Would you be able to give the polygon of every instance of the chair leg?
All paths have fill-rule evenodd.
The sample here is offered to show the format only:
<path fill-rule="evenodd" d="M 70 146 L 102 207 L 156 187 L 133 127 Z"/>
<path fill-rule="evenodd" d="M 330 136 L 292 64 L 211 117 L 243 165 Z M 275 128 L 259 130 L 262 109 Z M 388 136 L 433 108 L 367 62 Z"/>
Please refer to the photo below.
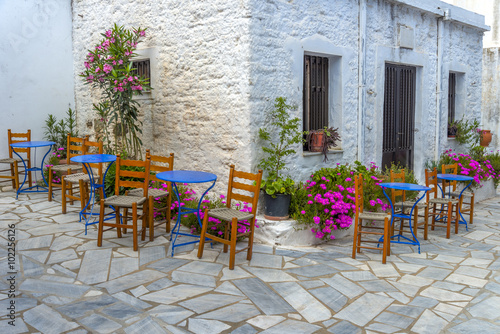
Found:
<path fill-rule="evenodd" d="M 389 220 L 387 216 L 384 220 L 384 239 L 383 246 L 382 263 L 385 264 L 386 262 L 386 258 L 388 255 L 388 251 L 390 246 L 390 242 L 389 229 L 390 231 Z"/>
<path fill-rule="evenodd" d="M 470 200 L 471 201 L 470 204 L 469 210 L 470 210 L 469 214 L 470 220 L 469 218 L 470 224 L 473 224 L 473 219 L 474 205 L 475 199 L 474 197 L 475 195 L 474 192 Z"/>
<path fill-rule="evenodd" d="M 424 210 L 424 240 L 427 240 L 428 238 L 428 207 L 426 206 Z"/>
<path fill-rule="evenodd" d="M 14 164 L 15 162 L 16 164 L 16 160 L 14 163 L 11 163 L 10 162 L 10 167 L 12 179 L 12 185 L 13 189 L 17 190 L 17 188 L 15 182 L 15 168 Z"/>
<path fill-rule="evenodd" d="M 115 224 L 119 225 L 121 224 L 120 215 L 120 207 L 116 207 L 115 212 Z M 121 238 L 122 236 L 122 228 L 118 227 L 117 228 L 117 234 L 118 238 Z M 125 213 L 123 218 L 125 222 L 126 225 L 127 223 L 127 218 Z M 123 210 L 126 211 L 126 209 Z"/>
<path fill-rule="evenodd" d="M 123 217 L 122 217 L 125 222 L 125 226 L 127 224 L 128 218 L 128 208 L 124 208 Z M 123 233 L 126 234 L 128 229 L 124 227 L 125 228 L 121 228 L 123 229 Z"/>
<path fill-rule="evenodd" d="M 449 202 L 448 205 L 447 226 L 446 238 L 450 238 L 451 227 L 452 211 L 453 211 L 452 208 L 453 208 L 451 202 Z"/>
<path fill-rule="evenodd" d="M 413 226 L 414 232 L 414 241 L 416 241 L 418 233 L 418 206 L 415 206 L 414 213 L 414 222 Z"/>
<path fill-rule="evenodd" d="M 352 258 L 354 259 L 356 258 L 358 238 L 358 227 L 359 219 L 355 219 L 354 229 L 353 244 Z"/>
<path fill-rule="evenodd" d="M 137 220 L 137 203 L 133 203 L 132 205 L 132 209 L 133 229 L 133 247 L 134 251 L 138 251 L 138 239 Z"/>
<path fill-rule="evenodd" d="M 65 214 L 66 214 L 67 205 L 66 200 L 66 191 L 67 183 L 65 179 L 63 177 L 62 182 L 62 213 Z"/>
<path fill-rule="evenodd" d="M 253 250 L 253 244 L 255 225 L 255 218 L 252 218 L 250 221 L 250 233 L 248 239 L 248 244 L 247 259 L 249 262 L 252 258 Z"/>
<path fill-rule="evenodd" d="M 205 209 L 205 211 L 202 224 L 202 230 L 201 230 L 199 246 L 198 251 L 198 255 L 196 256 L 201 259 L 203 255 L 205 241 L 205 237 L 208 224 L 208 209 Z"/>
<path fill-rule="evenodd" d="M 79 180 L 79 185 L 80 199 L 81 209 L 82 211 L 85 207 L 87 200 L 86 202 L 86 197 L 85 190 L 86 186 L 83 181 L 84 180 Z"/>
<path fill-rule="evenodd" d="M 236 248 L 237 236 L 237 218 L 233 218 L 231 224 L 231 240 L 229 260 L 229 269 L 232 270 L 234 269 L 235 261 Z"/>
<path fill-rule="evenodd" d="M 149 240 L 152 241 L 154 240 L 154 200 L 153 196 L 149 196 L 148 213 L 149 233 Z"/>
<path fill-rule="evenodd" d="M 144 241 L 146 236 L 146 224 L 148 224 L 148 226 L 150 222 L 149 219 L 148 211 L 149 213 L 148 204 L 148 200 L 146 200 L 143 204 L 142 210 L 143 210 L 142 216 L 141 219 L 142 223 L 141 236 L 141 241 Z"/>
<path fill-rule="evenodd" d="M 28 176 L 29 186 L 32 187 L 32 174 L 30 170 L 28 173 Z M 28 161 L 28 168 L 31 168 L 31 161 Z M 26 171 L 25 172 L 26 174 Z"/>
<path fill-rule="evenodd" d="M 167 200 L 166 215 L 166 233 L 170 233 L 171 229 L 171 195 L 169 195 Z"/>
<path fill-rule="evenodd" d="M 53 189 L 52 184 L 52 177 L 53 173 L 51 167 L 49 167 L 48 176 L 48 201 L 51 202 L 52 200 L 52 193 Z M 31 187 L 31 184 L 30 185 Z"/>
<path fill-rule="evenodd" d="M 100 209 L 99 222 L 98 233 L 97 246 L 100 247 L 102 246 L 103 231 L 104 217 L 104 199 L 101 199 L 100 204 Z"/>
<path fill-rule="evenodd" d="M 224 238 L 225 240 L 229 240 L 229 226 L 230 222 L 225 222 Z M 228 252 L 228 245 L 226 244 L 224 244 L 223 248 L 223 252 L 226 253 Z"/>
<path fill-rule="evenodd" d="M 16 161 L 14 161 L 14 184 L 13 182 L 16 192 L 19 188 L 19 173 L 18 162 Z"/>
<path fill-rule="evenodd" d="M 69 195 L 71 196 L 75 195 L 73 193 L 73 183 L 70 183 L 70 187 L 68 189 Z M 70 204 L 73 205 L 74 205 L 74 199 L 70 197 Z M 66 176 L 62 176 L 63 181 L 65 177 Z"/>
<path fill-rule="evenodd" d="M 456 210 L 455 215 L 456 213 L 455 222 L 455 234 L 458 234 L 459 224 L 460 220 L 461 216 L 460 218 L 459 208 L 461 207 L 461 203 L 460 203 L 456 205 Z"/>

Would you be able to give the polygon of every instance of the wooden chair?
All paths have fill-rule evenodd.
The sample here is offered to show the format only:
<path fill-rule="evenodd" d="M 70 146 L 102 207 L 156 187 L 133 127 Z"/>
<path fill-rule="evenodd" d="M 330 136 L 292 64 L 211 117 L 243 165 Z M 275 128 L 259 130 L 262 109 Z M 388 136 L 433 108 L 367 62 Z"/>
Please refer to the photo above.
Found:
<path fill-rule="evenodd" d="M 198 252 L 198 258 L 202 258 L 206 238 L 223 243 L 224 247 L 223 251 L 226 253 L 230 247 L 229 266 L 230 271 L 234 269 L 236 253 L 247 250 L 247 260 L 251 260 L 252 256 L 253 238 L 255 226 L 255 220 L 262 176 L 262 169 L 255 174 L 240 171 L 236 171 L 234 165 L 230 165 L 230 170 L 228 184 L 228 189 L 225 208 L 205 209 Z M 208 233 L 208 221 L 209 217 L 215 218 L 225 222 L 225 229 L 223 237 L 215 236 Z M 241 201 L 251 203 L 252 207 L 252 212 L 244 212 L 231 208 L 232 201 Z M 248 246 L 242 249 L 236 251 L 236 245 L 237 239 L 248 235 Z M 249 221 L 249 230 L 242 233 L 238 233 L 238 224 L 244 221 Z M 234 191 L 236 190 L 252 194 L 252 196 Z M 248 183 L 239 182 L 241 179 Z"/>
<path fill-rule="evenodd" d="M 426 211 L 428 206 L 422 201 L 415 206 L 413 213 L 412 226 L 413 224 L 413 234 L 417 237 L 418 228 L 423 225 L 424 235 L 424 240 L 427 240 L 428 236 L 428 224 Z M 415 201 L 406 199 L 406 192 L 402 190 L 391 189 L 391 200 L 394 206 L 394 210 L 400 210 L 401 207 L 408 213 L 414 205 Z M 390 169 L 390 178 L 391 182 L 405 182 L 405 171 L 403 168 L 401 172 L 397 173 Z M 403 223 L 400 226 L 400 234 L 404 233 L 403 227 Z M 424 213 L 419 216 L 419 209 L 423 209 Z M 391 235 L 393 235 L 394 225 L 392 225 Z M 423 218 L 420 221 L 419 218 Z"/>
<path fill-rule="evenodd" d="M 446 227 L 447 230 L 446 237 L 450 239 L 451 222 L 455 219 L 455 233 L 458 233 L 459 219 L 458 209 L 460 204 L 458 199 L 450 198 L 444 198 L 440 197 L 438 185 L 437 170 L 435 167 L 432 172 L 427 169 L 425 171 L 425 178 L 426 186 L 432 188 L 426 193 L 427 211 L 427 221 L 431 215 L 432 219 L 431 228 L 433 231 L 436 226 Z M 440 221 L 446 218 L 446 223 L 438 225 L 437 226 L 436 221 Z"/>
<path fill-rule="evenodd" d="M 105 199 L 101 196 L 100 205 L 100 211 L 98 237 L 97 245 L 101 248 L 104 229 L 105 226 L 112 228 L 116 228 L 118 237 L 122 238 L 121 230 L 129 228 L 133 230 L 133 247 L 134 251 L 138 251 L 138 243 L 137 236 L 138 232 L 137 223 L 138 219 L 142 219 L 142 232 L 141 239 L 145 241 L 145 235 L 146 223 L 148 221 L 148 215 L 153 213 L 149 209 L 147 200 L 150 174 L 150 158 L 147 156 L 145 161 L 130 160 L 122 160 L 117 154 L 116 164 L 115 195 Z M 141 188 L 143 192 L 141 196 L 127 196 L 119 194 L 121 187 Z M 104 217 L 115 214 L 115 223 L 107 222 Z M 126 210 L 132 208 L 132 225 L 128 224 L 129 217 Z M 109 207 L 113 210 L 105 215 L 105 207 Z M 141 171 L 121 169 L 122 168 L 132 167 Z M 120 208 L 124 208 L 124 214 L 120 217 Z M 138 215 L 138 208 L 142 208 L 142 213 Z M 130 180 L 131 178 L 136 179 L 140 179 L 143 181 Z"/>
<path fill-rule="evenodd" d="M 363 243 L 373 244 L 374 243 L 378 244 L 382 243 L 382 263 L 386 264 L 386 257 L 390 255 L 390 232 L 391 228 L 390 224 L 391 218 L 390 214 L 375 212 L 365 212 L 363 205 L 364 200 L 363 191 L 363 176 L 361 174 L 355 176 L 355 209 L 354 234 L 352 258 L 356 259 L 356 253 L 360 253 L 361 248 L 377 250 L 381 249 L 377 247 L 367 246 L 360 245 Z M 375 222 L 383 222 L 383 226 L 376 225 Z M 368 224 L 363 225 L 363 220 L 368 221 Z M 374 238 L 369 238 L 369 236 L 377 236 Z M 380 237 L 384 238 L 382 242 L 380 241 Z M 361 238 L 366 235 L 366 239 Z"/>
<path fill-rule="evenodd" d="M 25 133 L 12 133 L 11 129 L 8 129 L 8 146 L 9 156 L 8 158 L 0 159 L 0 164 L 9 164 L 9 168 L 0 170 L 1 176 L 0 174 L 0 179 L 4 179 L 11 180 L 12 186 L 16 191 L 19 187 L 19 165 L 22 164 L 18 157 L 14 155 L 11 144 L 21 142 L 31 141 L 31 130 L 29 130 Z M 26 160 L 28 170 L 31 166 L 31 150 L 28 148 L 17 148 L 16 151 L 18 153 L 25 153 L 26 155 L 25 162 Z M 32 187 L 32 178 L 31 171 L 27 171 L 28 175 L 29 186 Z M 5 172 L 10 172 L 10 175 L 6 175 Z M 26 173 L 25 170 L 20 173 Z M 7 181 L 1 181 L 4 182 L 9 182 Z"/>
<path fill-rule="evenodd" d="M 174 160 L 174 153 L 170 153 L 169 157 L 154 155 L 150 155 L 150 150 L 146 150 L 146 157 L 151 159 L 150 171 L 155 173 L 150 175 L 150 181 L 154 181 L 154 186 L 159 187 L 162 183 L 167 183 L 167 189 L 150 188 L 148 191 L 148 205 L 152 212 L 149 216 L 149 237 L 152 242 L 154 239 L 154 228 L 164 223 L 166 224 L 166 232 L 170 233 L 171 213 L 172 187 L 171 183 L 160 180 L 156 177 L 156 173 L 173 170 Z M 154 200 L 165 198 L 166 196 L 166 204 L 163 206 L 156 209 L 156 213 L 165 214 L 165 218 L 155 222 L 154 219 Z M 128 195 L 135 196 L 142 196 L 142 189 L 137 188 L 128 192 Z M 163 165 L 167 163 L 167 166 Z"/>
<path fill-rule="evenodd" d="M 48 175 L 48 201 L 52 201 L 53 195 L 53 188 L 57 187 L 62 189 L 62 182 L 59 184 L 53 182 L 53 176 L 54 172 L 66 172 L 66 175 L 61 178 L 63 178 L 75 172 L 81 172 L 83 168 L 83 165 L 71 163 L 70 158 L 75 156 L 84 155 L 84 146 L 83 144 L 85 140 L 88 140 L 89 136 L 83 138 L 71 137 L 69 133 L 67 136 L 67 151 L 66 155 L 67 163 L 65 164 L 57 165 L 49 167 Z"/>
<path fill-rule="evenodd" d="M 86 170 L 81 173 L 77 173 L 65 176 L 62 180 L 62 213 L 65 214 L 67 206 L 67 199 L 69 199 L 72 205 L 74 200 L 80 201 L 82 211 L 84 209 L 88 200 L 89 186 L 90 178 Z M 85 140 L 83 142 L 83 150 L 84 154 L 103 154 L 103 142 L 101 141 L 96 142 Z M 90 168 L 97 172 L 98 177 L 97 182 L 102 184 L 102 172 L 103 170 L 102 163 L 91 163 L 93 164 L 88 164 Z M 78 196 L 73 193 L 73 185 L 78 183 L 79 189 Z M 101 197 L 103 194 L 101 191 Z"/>
<path fill-rule="evenodd" d="M 475 197 L 475 193 L 469 188 L 462 193 L 460 211 L 462 214 L 467 213 L 469 214 L 469 223 L 473 224 L 474 205 Z M 442 164 L 442 174 L 453 174 L 458 175 L 458 164 L 457 163 L 449 165 Z M 450 185 L 452 189 L 451 192 L 451 196 L 454 198 L 460 198 L 460 191 L 457 191 L 457 181 L 448 181 L 447 185 Z M 463 207 L 465 203 L 466 207 Z"/>

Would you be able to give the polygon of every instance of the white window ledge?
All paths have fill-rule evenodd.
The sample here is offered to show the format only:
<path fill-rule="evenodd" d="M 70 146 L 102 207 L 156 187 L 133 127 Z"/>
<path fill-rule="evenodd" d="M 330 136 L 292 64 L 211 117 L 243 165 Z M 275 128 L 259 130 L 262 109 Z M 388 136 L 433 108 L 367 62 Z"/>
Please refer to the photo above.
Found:
<path fill-rule="evenodd" d="M 314 152 L 304 151 L 302 155 L 305 157 L 322 155 L 324 154 L 321 152 Z M 329 149 L 327 153 L 328 155 L 341 153 L 345 152 L 340 148 L 336 148 L 338 149 Z"/>

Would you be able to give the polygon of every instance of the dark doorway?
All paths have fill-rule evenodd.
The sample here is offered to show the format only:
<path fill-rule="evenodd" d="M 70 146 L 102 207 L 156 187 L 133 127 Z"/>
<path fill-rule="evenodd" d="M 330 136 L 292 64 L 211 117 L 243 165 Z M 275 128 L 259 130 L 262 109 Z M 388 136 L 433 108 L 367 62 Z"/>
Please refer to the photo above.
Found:
<path fill-rule="evenodd" d="M 416 72 L 416 68 L 412 67 L 392 64 L 386 64 L 385 73 L 384 108 L 383 133 L 383 142 L 382 165 L 384 169 L 391 166 L 391 162 L 398 163 L 406 168 L 413 169 L 414 137 L 415 94 Z"/>

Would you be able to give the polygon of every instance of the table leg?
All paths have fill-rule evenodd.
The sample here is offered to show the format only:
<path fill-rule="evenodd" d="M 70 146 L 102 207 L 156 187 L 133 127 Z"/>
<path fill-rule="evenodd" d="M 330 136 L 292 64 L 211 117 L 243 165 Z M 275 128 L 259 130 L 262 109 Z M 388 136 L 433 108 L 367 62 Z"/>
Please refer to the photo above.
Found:
<path fill-rule="evenodd" d="M 180 232 L 181 219 L 182 215 L 185 215 L 191 213 L 195 213 L 199 225 L 201 229 L 202 223 L 200 217 L 200 209 L 203 199 L 208 192 L 210 190 L 215 186 L 215 180 L 210 187 L 204 192 L 200 199 L 198 203 L 197 209 L 184 208 L 181 206 L 181 202 L 177 186 L 175 182 L 172 182 L 172 189 L 175 194 L 177 198 L 178 204 L 178 212 L 176 222 L 171 232 L 170 238 L 172 250 L 172 256 L 174 255 L 174 251 L 175 247 L 178 247 L 199 242 L 199 240 L 183 243 L 176 245 L 176 242 L 178 235 L 182 235 L 192 237 L 199 238 L 199 236 L 194 235 Z M 172 241 L 172 234 L 176 235 Z M 211 240 L 207 238 L 205 240 Z"/>
<path fill-rule="evenodd" d="M 463 188 L 461 192 L 460 191 L 459 200 L 460 202 L 458 206 L 458 210 L 461 220 L 460 218 L 459 224 L 465 224 L 466 230 L 467 232 L 468 230 L 468 224 L 464 217 L 463 216 L 461 211 L 462 197 L 463 192 L 468 188 L 469 188 L 472 183 L 472 179 L 467 186 Z M 470 204 L 473 205 L 473 203 Z"/>
<path fill-rule="evenodd" d="M 23 188 L 29 173 L 30 175 L 30 183 L 31 181 L 31 171 L 40 171 L 44 182 L 47 187 L 48 184 L 44 177 L 43 170 L 44 162 L 46 157 L 51 150 L 52 146 L 50 144 L 49 148 L 42 159 L 41 164 L 41 168 L 36 167 L 32 167 L 27 166 L 25 160 L 16 152 L 13 147 L 12 150 L 21 160 L 23 164 L 24 168 L 24 178 L 22 183 L 19 187 L 16 192 L 16 199 L 18 199 L 18 195 L 22 192 L 43 192 L 49 191 L 47 189 L 37 184 L 37 179 L 35 173 L 35 185 L 33 186 L 30 185 L 28 188 L 24 189 Z M 37 189 L 34 191 L 29 190 L 33 188 Z M 36 162 L 36 153 L 35 154 L 35 164 Z M 40 191 L 39 188 L 44 189 Z M 34 151 L 36 152 L 36 146 Z"/>

